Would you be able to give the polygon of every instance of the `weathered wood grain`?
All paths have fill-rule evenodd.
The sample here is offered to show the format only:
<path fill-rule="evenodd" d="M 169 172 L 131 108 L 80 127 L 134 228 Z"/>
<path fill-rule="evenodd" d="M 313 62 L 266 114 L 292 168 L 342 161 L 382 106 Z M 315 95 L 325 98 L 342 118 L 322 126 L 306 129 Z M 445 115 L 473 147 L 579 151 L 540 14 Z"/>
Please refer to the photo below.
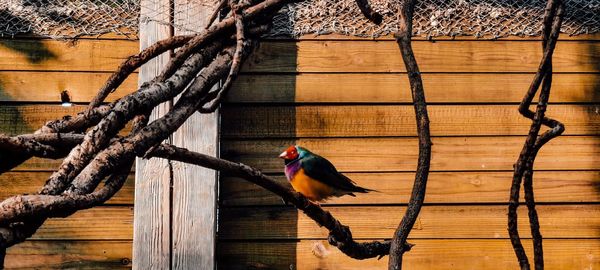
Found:
<path fill-rule="evenodd" d="M 476 37 L 474 36 L 441 36 L 437 37 L 413 36 L 412 39 L 415 42 L 423 42 L 421 41 L 435 42 L 439 40 L 465 40 L 474 41 L 497 40 L 533 41 L 541 41 L 541 36 L 510 36 L 498 38 L 491 36 Z M 369 40 L 395 40 L 394 35 L 388 35 L 372 38 L 366 38 L 333 33 L 331 34 L 311 35 L 302 35 L 295 40 Z M 591 33 L 589 34 L 584 34 L 571 36 L 565 34 L 559 35 L 558 40 L 585 40 L 589 41 L 596 40 L 600 40 L 600 33 Z M 276 37 L 272 39 L 285 40 L 289 40 L 289 38 L 283 37 Z"/>
<path fill-rule="evenodd" d="M 222 110 L 222 133 L 225 138 L 264 138 L 273 137 L 277 138 L 298 137 L 364 137 L 417 136 L 413 105 L 349 105 L 343 106 L 321 105 L 305 105 L 301 106 L 228 106 Z M 455 106 L 439 105 L 429 105 L 428 109 L 432 136 L 510 135 L 527 135 L 531 121 L 521 116 L 513 105 L 459 105 Z M 565 135 L 600 135 L 600 105 L 553 105 L 548 108 L 547 115 L 560 120 L 567 128 Z"/>
<path fill-rule="evenodd" d="M 60 165 L 63 159 L 58 159 L 56 160 L 52 159 L 48 159 L 38 158 L 34 157 L 21 164 L 13 169 L 12 171 L 17 172 L 27 171 L 36 172 L 42 172 L 53 171 L 57 169 Z M 135 172 L 135 168 L 132 168 L 131 172 Z M 35 187 L 39 189 L 39 186 Z"/>
<path fill-rule="evenodd" d="M 25 171 L 26 172 L 13 171 L 0 174 L 0 185 L 3 189 L 0 189 L 0 201 L 12 196 L 19 194 L 31 194 L 37 192 L 44 184 L 52 173 L 51 171 L 41 171 L 37 172 L 33 171 L 29 172 Z M 111 199 L 106 202 L 106 204 L 119 204 L 121 205 L 126 204 L 131 205 L 133 204 L 134 190 L 134 176 L 132 173 L 126 181 L 123 187 Z"/>
<path fill-rule="evenodd" d="M 192 269 L 211 270 L 215 268 L 215 256 L 217 212 L 217 192 L 216 188 L 217 176 L 216 171 L 180 162 L 172 162 L 173 166 L 172 203 L 172 256 L 171 269 L 179 269 L 183 270 Z M 171 136 L 174 145 L 213 156 L 217 155 L 219 133 L 218 129 L 219 113 L 203 114 L 196 112 Z M 214 9 L 218 4 L 216 0 L 174 0 L 172 5 L 176 8 L 174 19 L 177 24 L 183 24 L 192 29 L 204 29 L 208 20 Z M 189 31 L 176 30 L 175 35 L 190 34 Z"/>
<path fill-rule="evenodd" d="M 442 239 L 499 238 L 508 239 L 508 233 L 506 229 L 506 207 L 502 205 L 453 205 L 433 206 L 425 205 L 421 211 L 411 234 L 411 238 Z M 225 208 L 221 209 L 220 230 L 220 239 L 327 239 L 329 231 L 319 227 L 314 221 L 292 207 L 263 207 Z M 600 205 L 540 205 L 536 207 L 539 212 L 541 231 L 545 239 L 554 238 L 598 238 L 598 227 L 600 227 Z M 386 238 L 393 234 L 405 208 L 396 206 L 350 206 L 346 207 L 325 207 L 340 221 L 351 228 L 353 237 L 359 239 Z M 528 219 L 519 219 L 521 237 L 530 238 Z M 523 207 L 519 209 L 519 216 L 527 217 L 527 209 Z M 354 201 L 360 203 L 360 194 Z"/>
<path fill-rule="evenodd" d="M 512 172 L 432 172 L 429 177 L 427 195 L 424 202 L 437 204 L 452 203 L 506 203 L 507 191 L 511 185 Z M 534 176 L 534 184 L 537 202 L 546 203 L 550 202 L 555 203 L 566 202 L 570 203 L 593 202 L 600 202 L 600 193 L 598 189 L 600 182 L 600 171 L 537 171 Z M 378 204 L 407 204 L 414 179 L 414 173 L 347 173 L 346 175 L 355 181 L 358 185 L 380 191 L 364 194 L 360 194 L 359 198 L 347 196 L 332 199 L 323 204 L 359 204 L 363 205 Z M 242 179 L 231 177 L 222 177 L 220 184 L 220 203 L 225 206 L 258 205 L 283 205 L 282 199 L 272 193 L 260 187 Z M 276 177 L 280 183 L 288 184 L 286 180 L 282 174 Z"/>
<path fill-rule="evenodd" d="M 59 104 L 53 105 L 39 105 L 4 105 L 0 106 L 0 132 L 11 136 L 23 134 L 32 133 L 43 126 L 47 122 L 53 120 L 60 119 L 67 115 L 75 115 L 79 112 L 85 109 L 85 106 L 79 105 L 75 105 L 71 107 L 64 107 Z"/>
<path fill-rule="evenodd" d="M 61 102 L 60 93 L 64 90 L 68 90 L 72 102 L 89 102 L 109 77 L 111 73 L 71 72 L 15 71 L 2 71 L 0 74 L 0 101 L 7 102 Z M 122 86 L 108 96 L 106 101 L 113 101 L 137 89 L 137 74 L 135 73 L 123 82 Z"/>
<path fill-rule="evenodd" d="M 133 254 L 134 261 L 132 269 L 171 269 L 171 222 L 170 204 L 172 177 L 170 162 L 163 159 L 154 158 L 147 160 L 136 158 L 135 204 Z M 140 5 L 140 26 L 139 30 L 140 44 L 141 50 L 160 40 L 170 37 L 172 33 L 169 25 L 161 24 L 155 21 L 148 20 L 148 15 L 160 21 L 170 21 L 170 15 L 171 0 L 165 0 L 155 1 L 151 0 L 141 0 Z M 170 59 L 169 51 L 141 66 L 138 83 L 140 85 L 154 78 Z M 154 108 L 149 121 L 151 121 L 160 117 L 169 111 L 170 105 L 166 102 Z"/>
<path fill-rule="evenodd" d="M 133 207 L 129 206 L 100 206 L 95 208 L 79 211 L 68 218 L 55 218 L 47 220 L 44 224 L 30 240 L 126 240 L 131 241 L 133 238 Z"/>
<path fill-rule="evenodd" d="M 8 249 L 5 264 L 6 269 L 131 269 L 131 241 L 27 241 Z"/>
<path fill-rule="evenodd" d="M 351 259 L 343 254 L 336 248 L 328 245 L 326 241 L 320 240 L 316 241 L 307 240 L 296 242 L 219 242 L 219 269 L 290 269 L 307 270 L 311 269 L 334 270 L 341 270 L 386 269 L 388 257 L 380 259 L 358 260 Z M 479 240 L 475 239 L 463 240 L 433 240 L 411 239 L 411 243 L 416 244 L 410 252 L 405 255 L 404 262 L 410 269 L 421 270 L 444 270 L 451 269 L 474 270 L 486 269 L 507 270 L 518 269 L 518 263 L 508 240 Z M 577 269 L 594 269 L 600 266 L 600 258 L 595 254 L 600 254 L 600 240 L 596 239 L 584 240 L 556 240 L 546 239 L 544 243 L 545 259 L 545 269 L 552 270 Z M 523 240 L 526 251 L 531 253 L 531 240 Z"/>
<path fill-rule="evenodd" d="M 26 39 L 2 39 L 0 42 L 0 70 L 9 70 L 32 71 L 36 70 L 53 71 L 114 71 L 128 56 L 137 52 L 139 47 L 138 41 L 132 40 L 80 40 L 73 42 L 69 42 L 54 40 Z"/>
<path fill-rule="evenodd" d="M 221 153 L 223 157 L 230 160 L 243 162 L 267 172 L 283 172 L 283 161 L 276 156 L 286 148 L 294 144 L 304 146 L 327 158 L 342 172 L 370 172 L 413 171 L 416 167 L 416 159 L 418 152 L 416 138 L 322 138 L 318 139 L 224 140 L 221 146 Z M 431 171 L 482 171 L 511 170 L 522 145 L 524 137 L 518 136 L 508 137 L 438 137 L 432 138 L 433 144 L 431 166 Z M 600 161 L 600 138 L 591 136 L 562 136 L 550 142 L 539 154 L 534 167 L 538 170 L 596 170 Z"/>
<path fill-rule="evenodd" d="M 411 102 L 408 80 L 405 74 L 378 73 L 380 74 L 361 73 L 324 74 L 320 73 L 304 73 L 295 75 L 251 74 L 243 74 L 237 79 L 228 95 L 227 102 L 289 103 L 293 102 L 316 103 L 322 102 L 335 103 L 345 102 L 376 103 Z M 450 103 L 455 102 L 469 103 L 520 102 L 533 77 L 533 74 L 512 74 L 464 73 L 453 74 L 433 73 L 422 74 L 428 102 Z M 569 74 L 554 74 L 551 102 L 600 102 L 600 74 L 567 73 Z"/>
<path fill-rule="evenodd" d="M 346 72 L 404 72 L 405 68 L 400 57 L 390 57 L 398 56 L 399 50 L 395 41 L 301 41 L 299 42 L 263 42 L 260 47 L 246 62 L 243 72 L 331 72 L 335 73 Z M 413 47 L 422 72 L 536 72 L 542 52 L 540 42 L 536 41 L 438 41 L 436 42 L 414 42 Z M 554 72 L 599 72 L 600 68 L 597 64 L 600 60 L 600 42 L 588 41 L 566 41 L 558 43 L 553 59 Z"/>
<path fill-rule="evenodd" d="M 296 144 L 306 147 L 331 160 L 341 172 L 384 172 L 413 171 L 416 165 L 414 159 L 417 153 L 416 138 L 340 138 L 306 139 L 236 140 L 222 140 L 221 155 L 225 159 L 247 163 L 269 173 L 283 173 L 283 162 L 276 157 L 283 149 Z M 523 138 L 518 136 L 499 137 L 495 136 L 483 137 L 434 137 L 432 171 L 511 171 L 516 155 L 520 151 L 519 146 Z M 567 136 L 559 138 L 541 151 L 535 170 L 597 170 L 600 147 L 600 139 L 596 136 Z M 47 171 L 56 169 L 61 161 L 33 158 L 14 169 L 17 171 Z"/>
<path fill-rule="evenodd" d="M 16 135 L 32 133 L 40 128 L 49 121 L 60 119 L 64 117 L 74 116 L 83 111 L 86 106 L 82 105 L 74 105 L 70 107 L 63 107 L 58 103 L 56 104 L 37 104 L 15 105 L 0 105 L 0 133 L 12 136 Z M 130 130 L 130 126 L 128 124 L 121 132 L 121 134 L 125 134 Z"/>
<path fill-rule="evenodd" d="M 223 136 L 232 138 L 299 137 L 349 137 L 372 136 L 416 136 L 414 113 L 410 105 L 363 105 L 359 106 L 337 105 L 304 105 L 302 106 L 227 106 L 222 110 L 222 128 Z M 512 105 L 458 105 L 454 106 L 438 105 L 430 105 L 433 136 L 486 135 L 526 135 L 529 124 Z M 0 133 L 12 135 L 31 133 L 38 129 L 48 121 L 62 118 L 67 115 L 74 115 L 83 110 L 84 106 L 63 107 L 59 105 L 4 105 L 0 107 Z M 593 135 L 600 134 L 600 105 L 554 105 L 549 107 L 548 114 L 564 122 L 567 127 L 566 135 Z M 496 120 L 493 123 L 487 120 L 492 118 Z"/>

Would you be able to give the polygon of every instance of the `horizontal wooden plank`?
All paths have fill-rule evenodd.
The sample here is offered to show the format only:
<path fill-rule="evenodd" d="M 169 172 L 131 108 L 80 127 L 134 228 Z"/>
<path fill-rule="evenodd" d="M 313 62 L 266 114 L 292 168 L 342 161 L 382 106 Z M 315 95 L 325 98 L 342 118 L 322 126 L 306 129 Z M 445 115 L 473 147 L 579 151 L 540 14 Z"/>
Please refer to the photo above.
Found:
<path fill-rule="evenodd" d="M 54 171 L 62 164 L 62 159 L 46 159 L 33 157 L 16 167 L 11 171 L 16 172 L 43 172 Z M 134 172 L 135 163 L 132 167 L 131 172 Z"/>
<path fill-rule="evenodd" d="M 77 36 L 77 40 L 87 39 L 100 40 L 137 40 L 136 34 L 132 35 L 120 34 L 122 33 L 126 33 L 132 30 L 131 29 L 125 28 L 115 30 L 118 32 L 113 32 L 105 33 L 97 35 L 87 35 Z M 26 39 L 47 40 L 53 39 L 48 37 L 43 37 L 29 33 L 24 33 L 22 34 L 18 34 L 10 38 L 17 39 Z"/>
<path fill-rule="evenodd" d="M 227 106 L 222 111 L 222 133 L 225 138 L 254 138 L 321 137 L 360 137 L 417 136 L 413 105 L 407 105 L 327 106 L 302 105 L 304 106 Z M 504 135 L 527 135 L 532 121 L 520 115 L 516 105 L 460 105 L 456 106 L 434 105 L 428 107 L 431 135 L 436 136 Z M 600 105 L 554 105 L 548 107 L 547 115 L 561 121 L 567 128 L 564 135 L 600 135 Z"/>
<path fill-rule="evenodd" d="M 0 42 L 0 70 L 25 70 L 32 71 L 36 70 L 53 71 L 113 71 L 129 56 L 139 51 L 139 42 L 134 40 L 80 40 L 72 42 L 53 40 L 25 39 L 2 39 Z"/>
<path fill-rule="evenodd" d="M 68 91 L 72 102 L 89 102 L 95 96 L 97 92 L 105 83 L 111 73 L 68 72 L 54 72 L 4 71 L 0 73 L 0 101 L 5 102 L 61 102 L 60 93 L 64 90 Z M 113 101 L 137 89 L 137 74 L 134 73 L 114 92 L 107 97 L 106 101 Z"/>
<path fill-rule="evenodd" d="M 258 168 L 266 172 L 283 172 L 283 161 L 277 158 L 278 154 L 291 145 L 300 145 L 312 150 L 328 159 L 342 172 L 374 172 L 397 171 L 413 171 L 416 167 L 416 162 L 418 154 L 417 138 L 323 138 L 322 139 L 272 140 L 223 140 L 221 146 L 221 156 L 230 160 L 239 161 Z M 503 170 L 510 171 L 520 152 L 525 138 L 520 136 L 512 137 L 434 137 L 433 140 L 431 167 L 431 171 L 478 171 Z M 541 150 L 535 163 L 535 170 L 597 170 L 600 163 L 600 138 L 588 136 L 562 136 L 551 141 Z"/>
<path fill-rule="evenodd" d="M 413 171 L 416 167 L 416 162 L 418 151 L 416 138 L 325 138 L 323 139 L 223 140 L 221 146 L 221 156 L 226 159 L 248 163 L 270 173 L 283 173 L 283 162 L 276 156 L 291 145 L 302 145 L 329 159 L 343 172 L 382 172 Z M 432 171 L 511 171 L 524 142 L 524 137 L 517 136 L 513 137 L 433 137 Z M 563 136 L 552 141 L 542 149 L 536 161 L 536 170 L 597 170 L 599 162 L 600 138 L 592 136 Z M 47 171 L 56 169 L 60 164 L 60 160 L 32 158 L 18 167 L 13 171 Z"/>
<path fill-rule="evenodd" d="M 425 41 L 434 42 L 440 40 L 467 40 L 474 41 L 497 40 L 506 40 L 529 41 L 541 41 L 541 36 L 510 36 L 497 38 L 493 36 L 484 36 L 480 37 L 470 36 L 440 36 L 436 37 L 418 36 L 413 36 L 412 40 L 416 42 Z M 372 38 L 367 38 L 333 33 L 331 34 L 323 34 L 319 35 L 313 34 L 307 34 L 296 38 L 299 40 L 391 40 L 395 41 L 394 35 L 388 35 Z M 589 34 L 583 34 L 571 36 L 566 34 L 560 34 L 558 38 L 561 40 L 600 40 L 600 33 L 591 33 Z M 290 39 L 285 37 L 276 37 L 273 39 Z"/>
<path fill-rule="evenodd" d="M 64 107 L 59 104 L 30 104 L 26 105 L 0 105 L 0 133 L 6 134 L 11 136 L 23 134 L 32 133 L 40 128 L 49 121 L 59 120 L 66 116 L 74 116 L 83 111 L 88 107 L 84 105 L 75 105 L 68 107 Z M 127 132 L 131 129 L 127 125 L 122 132 Z"/>
<path fill-rule="evenodd" d="M 131 269 L 132 247 L 131 241 L 27 241 L 7 249 L 5 265 L 5 269 Z"/>
<path fill-rule="evenodd" d="M 222 208 L 219 225 L 220 239 L 328 239 L 328 230 L 320 227 L 303 213 L 292 207 L 267 207 L 245 208 Z M 489 205 L 475 206 L 424 206 L 421 211 L 411 234 L 411 238 L 443 239 L 492 238 L 509 238 L 507 229 L 507 206 L 493 206 Z M 600 225 L 600 205 L 538 205 L 537 207 L 542 235 L 546 238 L 599 238 L 598 229 Z M 326 207 L 338 220 L 351 228 L 353 237 L 358 239 L 383 238 L 392 236 L 406 209 L 405 207 L 391 206 L 350 206 L 348 207 Z M 524 206 L 519 208 L 519 228 L 521 237 L 530 239 L 529 223 L 527 216 L 527 210 Z M 361 203 L 359 194 L 354 202 Z"/>
<path fill-rule="evenodd" d="M 398 45 L 393 41 L 300 41 L 298 42 L 263 42 L 258 50 L 249 57 L 243 68 L 243 72 L 404 72 L 405 68 L 399 53 Z M 439 41 L 435 42 L 414 42 L 413 47 L 417 61 L 422 72 L 533 72 L 537 70 L 542 53 L 541 44 L 537 41 Z M 557 44 L 553 59 L 554 72 L 599 72 L 600 51 L 600 42 L 588 41 L 564 41 Z"/>
<path fill-rule="evenodd" d="M 427 187 L 426 203 L 506 203 L 512 179 L 512 172 L 432 172 L 429 176 Z M 600 194 L 597 189 L 600 182 L 600 171 L 539 171 L 534 174 L 535 197 L 537 202 L 567 202 L 571 203 L 590 202 L 600 202 Z M 358 198 L 347 196 L 332 199 L 323 204 L 404 204 L 408 202 L 411 192 L 414 179 L 414 173 L 347 173 L 346 175 L 355 181 L 359 185 L 380 191 L 360 194 Z M 244 205 L 283 205 L 281 198 L 262 188 L 243 179 L 231 177 L 222 177 L 220 184 L 220 203 L 225 206 Z M 288 185 L 284 175 L 275 177 L 280 183 Z"/>
<path fill-rule="evenodd" d="M 46 122 L 61 119 L 67 115 L 75 115 L 79 112 L 85 110 L 86 106 L 80 105 L 76 105 L 69 107 L 64 107 L 59 104 L 53 105 L 31 104 L 33 105 L 4 105 L 0 106 L 0 133 L 6 134 L 12 136 L 22 134 L 32 133 L 43 126 Z"/>
<path fill-rule="evenodd" d="M 20 194 L 34 194 L 41 188 L 52 173 L 51 171 L 29 172 L 17 172 L 7 172 L 0 175 L 0 186 L 3 186 L 0 190 L 0 201 L 12 196 Z M 132 173 L 126 181 L 124 185 L 119 192 L 118 192 L 105 204 L 133 204 L 134 190 L 134 176 Z"/>
<path fill-rule="evenodd" d="M 52 159 L 48 159 L 38 158 L 35 157 L 28 160 L 16 167 L 12 170 L 13 172 L 30 171 L 35 171 L 46 172 L 55 170 L 62 164 L 62 159 L 58 159 L 56 160 Z"/>
<path fill-rule="evenodd" d="M 354 260 L 341 253 L 336 247 L 331 246 L 324 240 L 315 241 L 306 240 L 298 242 L 223 242 L 218 244 L 218 269 L 290 269 L 307 270 L 312 269 L 339 270 L 387 269 L 388 256 L 381 259 Z M 484 269 L 507 270 L 519 269 L 519 265 L 509 240 L 425 240 L 417 239 L 410 242 L 416 244 L 404 257 L 404 265 L 408 268 L 415 270 L 445 270 L 450 269 L 479 270 Z M 592 240 L 544 240 L 545 269 L 550 270 L 577 269 L 594 269 L 600 267 L 600 239 Z M 524 240 L 524 245 L 528 254 L 532 255 L 531 241 Z"/>
<path fill-rule="evenodd" d="M 262 102 L 279 103 L 304 102 L 309 103 L 328 102 L 332 103 L 343 102 L 373 102 L 377 103 L 406 102 L 412 102 L 408 80 L 406 74 L 374 74 L 366 73 L 358 74 L 354 73 L 334 74 L 304 73 L 295 75 L 243 74 L 238 77 L 228 95 L 228 102 Z M 422 75 L 427 101 L 448 103 L 455 102 L 487 103 L 492 102 L 520 102 L 532 79 L 533 74 L 512 74 L 462 73 L 454 74 L 426 73 Z M 600 102 L 600 74 L 585 74 L 570 73 L 566 74 L 554 74 L 550 102 Z"/>
<path fill-rule="evenodd" d="M 32 240 L 133 240 L 133 207 L 129 206 L 122 206 L 118 207 L 114 206 L 108 207 L 99 206 L 89 209 L 79 211 L 67 218 L 53 218 L 46 221 L 42 227 L 33 235 Z"/>

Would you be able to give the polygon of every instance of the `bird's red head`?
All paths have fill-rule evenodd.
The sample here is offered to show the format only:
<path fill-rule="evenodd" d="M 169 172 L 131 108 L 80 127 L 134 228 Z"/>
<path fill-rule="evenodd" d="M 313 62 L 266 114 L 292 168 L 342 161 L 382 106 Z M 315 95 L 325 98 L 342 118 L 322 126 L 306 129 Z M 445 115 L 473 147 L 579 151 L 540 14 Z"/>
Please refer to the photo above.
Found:
<path fill-rule="evenodd" d="M 285 160 L 293 160 L 297 158 L 298 158 L 299 154 L 297 148 L 294 146 L 290 146 L 283 152 L 279 155 L 279 158 L 281 158 Z"/>

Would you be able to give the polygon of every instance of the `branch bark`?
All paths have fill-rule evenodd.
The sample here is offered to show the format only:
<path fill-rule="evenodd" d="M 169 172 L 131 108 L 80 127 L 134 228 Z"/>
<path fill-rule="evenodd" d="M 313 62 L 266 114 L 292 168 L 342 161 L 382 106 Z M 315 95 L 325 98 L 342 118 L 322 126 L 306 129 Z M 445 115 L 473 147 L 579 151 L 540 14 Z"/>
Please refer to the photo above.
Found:
<path fill-rule="evenodd" d="M 381 14 L 373 10 L 368 0 L 355 0 L 356 3 L 359 8 L 364 16 L 371 21 L 376 24 L 380 24 L 382 22 L 383 18 Z"/>
<path fill-rule="evenodd" d="M 519 112 L 525 117 L 533 121 L 523 148 L 514 166 L 514 171 L 508 210 L 508 229 L 512 245 L 518 260 L 521 269 L 526 270 L 530 269 L 530 263 L 522 245 L 518 231 L 517 210 L 519 203 L 519 196 L 521 181 L 523 182 L 531 232 L 533 239 L 535 270 L 544 270 L 543 248 L 537 212 L 535 208 L 535 203 L 533 185 L 533 166 L 538 152 L 545 143 L 558 136 L 564 131 L 564 125 L 558 121 L 548 118 L 545 114 L 550 93 L 552 80 L 552 57 L 561 27 L 564 10 L 564 3 L 560 0 L 549 0 L 547 4 L 544 18 L 543 41 L 543 55 L 540 65 L 532 83 L 519 107 Z M 542 83 L 538 104 L 535 112 L 529 110 L 532 100 L 539 88 Z M 538 137 L 539 132 L 542 124 L 552 128 Z"/>
<path fill-rule="evenodd" d="M 241 163 L 236 163 L 187 150 L 183 148 L 163 144 L 158 147 L 146 156 L 149 157 L 158 157 L 183 162 L 217 170 L 224 173 L 240 177 L 258 185 L 280 196 L 283 200 L 292 204 L 302 211 L 319 225 L 328 229 L 330 233 L 329 238 L 330 244 L 337 247 L 344 253 L 350 257 L 356 259 L 365 259 L 384 256 L 389 253 L 390 245 L 389 241 L 380 242 L 376 241 L 371 242 L 359 243 L 354 241 L 349 227 L 344 225 L 332 216 L 330 212 L 324 210 L 318 205 L 309 200 L 301 194 L 290 189 L 280 184 L 275 180 L 265 175 L 257 169 Z M 408 249 L 411 247 L 407 246 L 404 248 Z"/>
<path fill-rule="evenodd" d="M 405 0 L 402 4 L 399 15 L 401 19 L 401 23 L 396 38 L 408 74 L 416 118 L 417 130 L 419 141 L 419 150 L 418 163 L 415 178 L 411 195 L 406 212 L 402 220 L 394 234 L 390 250 L 390 257 L 388 265 L 388 269 L 395 270 L 402 268 L 402 260 L 403 254 L 407 251 L 406 246 L 406 241 L 409 234 L 412 229 L 425 199 L 426 187 L 429 171 L 432 145 L 430 137 L 429 125 L 429 121 L 424 91 L 421 75 L 411 46 L 412 26 L 413 13 L 416 0 Z"/>

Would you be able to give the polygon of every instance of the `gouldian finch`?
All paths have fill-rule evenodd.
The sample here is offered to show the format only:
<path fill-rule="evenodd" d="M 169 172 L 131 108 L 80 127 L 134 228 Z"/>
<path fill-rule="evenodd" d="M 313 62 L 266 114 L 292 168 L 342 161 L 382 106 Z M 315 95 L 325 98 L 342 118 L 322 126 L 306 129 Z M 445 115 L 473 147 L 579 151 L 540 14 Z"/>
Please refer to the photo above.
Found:
<path fill-rule="evenodd" d="M 338 197 L 345 195 L 355 196 L 353 192 L 366 193 L 374 190 L 363 188 L 358 186 L 350 179 L 337 171 L 335 167 L 330 161 L 299 146 L 291 146 L 278 156 L 284 160 L 285 164 L 285 174 L 294 189 L 312 201 L 317 202 L 323 201 L 333 196 Z"/>

